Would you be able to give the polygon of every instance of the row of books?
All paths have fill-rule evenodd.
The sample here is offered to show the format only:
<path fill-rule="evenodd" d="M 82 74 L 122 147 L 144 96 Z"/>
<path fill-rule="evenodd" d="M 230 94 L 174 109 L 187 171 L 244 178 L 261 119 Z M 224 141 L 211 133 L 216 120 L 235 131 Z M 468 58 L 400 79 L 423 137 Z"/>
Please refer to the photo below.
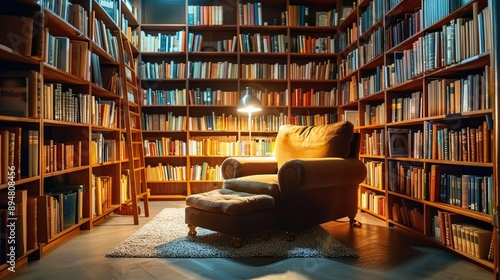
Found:
<path fill-rule="evenodd" d="M 379 27 L 373 31 L 373 32 L 364 43 L 359 46 L 360 51 L 359 52 L 359 60 L 360 66 L 366 65 L 368 63 L 377 56 L 381 55 L 384 49 L 384 32 L 383 27 Z"/>
<path fill-rule="evenodd" d="M 148 181 L 152 182 L 159 181 L 157 182 L 168 181 L 184 181 L 188 180 L 197 181 L 207 180 L 212 181 L 216 181 L 223 180 L 220 167 L 218 164 L 214 166 L 210 166 L 206 161 L 201 164 L 197 164 L 193 165 L 189 168 L 185 166 L 175 166 L 168 164 L 164 166 L 160 163 L 156 166 L 146 166 Z"/>
<path fill-rule="evenodd" d="M 38 139 L 39 131 L 26 129 L 21 127 L 4 127 L 0 129 L 0 182 L 3 184 L 12 181 L 16 181 L 22 178 L 30 177 L 38 175 Z"/>
<path fill-rule="evenodd" d="M 60 233 L 74 225 L 79 223 L 83 218 L 83 201 L 84 189 L 83 185 L 53 185 L 47 187 L 45 194 L 45 201 L 48 206 L 47 212 L 49 239 L 53 238 Z M 37 210 L 42 211 L 42 209 L 38 209 Z"/>
<path fill-rule="evenodd" d="M 89 55 L 88 42 L 84 41 L 72 40 L 66 37 L 53 35 L 49 32 L 47 27 L 45 31 L 45 49 L 44 62 L 56 68 L 80 78 L 87 80 L 89 79 L 88 68 L 89 67 L 88 60 Z"/>
<path fill-rule="evenodd" d="M 425 28 L 431 25 L 437 21 L 448 15 L 465 4 L 471 0 L 450 0 L 446 1 L 432 0 L 424 0 L 422 5 L 423 10 L 427 11 L 423 16 L 423 27 Z"/>
<path fill-rule="evenodd" d="M 372 72 L 372 73 L 365 76 L 360 77 L 360 82 L 357 89 L 357 95 L 361 98 L 369 96 L 379 92 L 384 89 L 384 85 L 382 81 L 384 80 L 381 66 L 376 66 Z"/>
<path fill-rule="evenodd" d="M 384 215 L 385 211 L 384 209 L 385 207 L 385 197 L 384 195 L 371 190 L 365 190 L 364 192 L 360 193 L 359 198 L 359 203 L 361 207 L 362 208 L 370 211 L 376 214 L 380 215 Z"/>
<path fill-rule="evenodd" d="M 413 13 L 406 13 L 404 19 L 398 19 L 395 24 L 390 25 L 385 32 L 385 41 L 384 45 L 386 50 L 391 49 L 422 30 L 423 26 L 422 17 L 422 9 L 418 9 Z"/>
<path fill-rule="evenodd" d="M 480 19 L 475 18 L 471 19 L 461 18 L 453 19 L 449 25 L 443 26 L 443 30 L 428 33 L 414 41 L 411 48 L 401 51 L 394 52 L 394 63 L 386 66 L 386 79 L 385 83 L 387 87 L 402 83 L 432 69 L 441 68 L 452 64 L 466 61 L 489 51 L 486 44 L 489 39 L 486 32 L 485 27 L 490 22 L 486 22 L 483 14 L 488 14 L 488 10 L 487 8 L 478 14 Z"/>
<path fill-rule="evenodd" d="M 93 164 L 102 164 L 102 163 L 115 161 L 118 159 L 117 152 L 117 147 L 118 143 L 117 143 L 116 139 L 105 139 L 103 133 L 92 133 L 91 137 L 90 148 L 90 163 Z"/>
<path fill-rule="evenodd" d="M 204 36 L 200 34 L 196 34 L 189 32 L 187 40 L 187 51 L 190 52 L 214 51 L 219 52 L 236 52 L 238 44 L 237 36 L 235 35 L 229 38 L 220 40 L 212 41 L 204 40 Z"/>
<path fill-rule="evenodd" d="M 186 142 L 178 139 L 174 140 L 169 137 L 162 137 L 158 139 L 147 139 L 143 140 L 144 144 L 144 156 L 159 156 L 180 155 L 187 155 L 187 146 Z"/>
<path fill-rule="evenodd" d="M 274 63 L 275 64 L 263 63 L 250 63 L 252 64 L 241 63 L 241 78 L 246 79 L 286 79 L 288 76 L 288 68 L 286 64 Z"/>
<path fill-rule="evenodd" d="M 407 164 L 399 162 L 389 161 L 388 165 L 389 183 L 389 190 L 410 196 L 419 199 L 441 202 L 484 213 L 491 214 L 493 209 L 492 204 L 493 199 L 492 194 L 492 175 L 453 174 L 449 171 L 442 170 L 441 166 L 433 165 L 427 170 L 420 166 Z"/>
<path fill-rule="evenodd" d="M 44 172 L 54 172 L 68 169 L 81 166 L 83 161 L 82 155 L 82 141 L 75 141 L 57 142 L 51 139 L 46 140 L 42 148 L 42 164 L 45 168 Z"/>
<path fill-rule="evenodd" d="M 43 103 L 44 107 L 44 119 L 80 123 L 90 123 L 90 110 L 91 106 L 88 93 L 79 93 L 73 92 L 73 88 L 69 87 L 63 89 L 63 85 L 58 83 L 54 84 L 44 84 L 44 98 L 45 102 Z"/>
<path fill-rule="evenodd" d="M 230 115 L 226 117 L 223 113 L 221 116 L 209 115 L 197 117 L 175 116 L 171 114 L 143 114 L 143 129 L 150 131 L 184 131 L 187 129 L 191 131 L 198 131 L 202 130 L 215 131 L 239 131 L 248 131 L 248 118 L 241 118 L 238 123 L 238 117 Z M 328 114 L 302 115 L 296 115 L 289 117 L 282 113 L 278 115 L 266 115 L 252 116 L 252 131 L 278 131 L 279 127 L 286 124 L 303 125 L 324 125 L 333 123 L 337 121 L 338 117 L 336 113 Z"/>
<path fill-rule="evenodd" d="M 100 57 L 96 54 L 92 53 L 91 55 L 92 67 L 92 82 L 99 87 L 105 89 L 112 94 L 117 96 L 119 95 L 118 88 L 119 80 L 118 75 L 118 71 L 116 67 L 109 65 L 104 65 L 106 64 L 101 65 L 100 61 Z"/>
<path fill-rule="evenodd" d="M 456 250 L 481 259 L 492 260 L 493 249 L 493 230 L 483 228 L 469 222 L 464 218 L 458 214 L 444 211 L 438 211 L 436 215 L 433 216 L 433 231 L 434 237 L 444 245 Z"/>
<path fill-rule="evenodd" d="M 226 61 L 213 62 L 211 61 L 207 62 L 203 61 L 188 61 L 187 72 L 188 78 L 211 79 L 215 78 L 220 79 L 235 79 L 239 77 L 238 65 L 234 63 Z"/>
<path fill-rule="evenodd" d="M 112 57 L 115 61 L 119 61 L 118 43 L 117 38 L 109 27 L 107 27 L 104 21 L 99 19 L 95 18 L 95 13 L 93 10 L 92 14 L 93 28 L 92 40 L 96 45 L 102 49 Z"/>
<path fill-rule="evenodd" d="M 385 179 L 384 174 L 384 167 L 385 163 L 378 161 L 368 160 L 364 162 L 367 170 L 367 175 L 364 183 L 373 187 L 375 187 L 381 190 L 383 189 L 383 183 Z"/>
<path fill-rule="evenodd" d="M 423 113 L 423 95 L 421 91 L 418 91 L 407 94 L 409 96 L 403 97 L 397 97 L 391 98 L 391 122 L 399 122 L 408 120 L 421 118 L 424 116 Z"/>
<path fill-rule="evenodd" d="M 421 142 L 414 142 L 413 146 L 419 146 L 418 143 L 422 143 L 420 158 L 470 162 L 491 162 L 491 157 L 493 142 L 492 137 L 492 131 L 485 119 L 481 125 L 458 128 L 452 128 L 451 124 L 425 121 L 424 124 L 423 137 Z"/>
<path fill-rule="evenodd" d="M 141 30 L 141 51 L 146 52 L 199 52 L 204 50 L 204 47 L 211 47 L 214 51 L 221 52 L 235 52 L 237 46 L 241 52 L 278 53 L 284 53 L 288 51 L 287 36 L 286 34 L 267 35 L 258 33 L 252 34 L 240 34 L 231 38 L 212 42 L 204 41 L 203 35 L 189 32 L 186 39 L 185 31 L 177 31 L 175 35 L 164 34 L 158 33 L 158 35 L 148 34 Z M 315 38 L 304 35 L 291 36 L 290 42 L 291 52 L 298 53 L 333 53 L 337 52 L 337 35 Z M 379 40 L 381 44 L 383 40 Z"/>
<path fill-rule="evenodd" d="M 294 63 L 290 64 L 289 75 L 290 79 L 297 79 L 320 80 L 333 80 L 337 78 L 337 67 L 329 60 L 321 62 L 314 62 L 312 61 L 305 64 Z"/>
<path fill-rule="evenodd" d="M 152 166 L 150 165 L 146 166 L 146 177 L 148 182 L 163 181 L 186 181 L 188 177 L 187 174 L 186 166 L 175 166 L 168 164 L 165 167 L 161 162 L 156 166 Z"/>
<path fill-rule="evenodd" d="M 357 23 L 353 22 L 351 26 L 347 27 L 344 32 L 343 30 L 339 35 L 339 50 L 342 51 L 348 46 L 358 41 L 359 32 Z"/>
<path fill-rule="evenodd" d="M 117 128 L 117 115 L 118 113 L 116 109 L 117 105 L 115 101 L 96 98 L 92 95 L 92 111 L 91 109 L 92 123 L 93 125 L 111 128 Z"/>
<path fill-rule="evenodd" d="M 333 106 L 337 106 L 337 92 L 336 88 L 332 88 L 330 91 L 316 90 L 312 88 L 310 90 L 306 90 L 302 88 L 297 88 L 292 91 L 291 96 L 291 106 L 323 106 L 328 107 Z M 288 100 L 286 97 L 284 106 L 288 105 Z"/>
<path fill-rule="evenodd" d="M 424 224 L 424 220 L 422 210 L 417 207 L 412 208 L 408 205 L 406 205 L 405 200 L 401 198 L 401 203 L 395 202 L 390 208 L 390 212 L 391 216 L 390 217 L 396 222 L 406 226 L 411 227 L 420 231 L 423 232 Z"/>
<path fill-rule="evenodd" d="M 92 173 L 91 184 L 91 217 L 97 217 L 103 214 L 110 209 L 112 209 L 112 198 L 113 176 L 99 176 Z M 123 190 L 119 193 L 123 195 Z M 122 201 L 124 199 L 119 199 Z"/>
<path fill-rule="evenodd" d="M 483 72 L 473 74 L 469 74 L 463 78 L 457 79 L 442 79 L 432 80 L 427 84 L 428 100 L 428 116 L 434 116 L 456 114 L 480 110 L 492 109 L 492 98 L 490 88 L 490 67 L 486 65 Z"/>
<path fill-rule="evenodd" d="M 230 91 L 214 90 L 211 88 L 206 88 L 206 90 L 202 90 L 199 88 L 194 89 L 190 89 L 188 92 L 189 96 L 189 104 L 192 105 L 237 105 L 240 98 L 240 94 L 236 91 Z"/>
<path fill-rule="evenodd" d="M 238 3 L 239 20 L 239 24 L 242 25 L 262 26 L 264 23 L 262 16 L 262 4 L 261 2 L 258 2 L 254 3 Z"/>
<path fill-rule="evenodd" d="M 188 140 L 188 154 L 194 156 L 229 156 L 248 155 L 250 149 L 249 146 L 252 145 L 252 150 L 256 156 L 268 156 L 273 153 L 275 144 L 275 138 L 271 137 L 254 137 L 250 143 L 248 140 L 232 141 L 220 140 L 216 139 Z"/>
<path fill-rule="evenodd" d="M 140 61 L 138 67 L 138 76 L 144 79 L 179 79 L 186 78 L 186 64 L 182 62 L 176 62 L 172 61 L 168 62 L 163 61 L 161 62 L 150 62 Z"/>
<path fill-rule="evenodd" d="M 172 105 L 179 105 L 183 106 L 187 105 L 186 89 L 180 89 L 166 90 L 160 89 L 156 90 L 149 88 L 143 90 L 143 100 L 142 105 L 147 106 L 154 106 L 161 105 L 159 106 Z"/>
<path fill-rule="evenodd" d="M 345 58 L 341 61 L 339 67 L 338 65 L 339 78 L 341 79 L 349 75 L 354 71 L 358 69 L 360 64 L 359 61 L 359 48 L 357 48 L 347 53 L 347 54 Z"/>
<path fill-rule="evenodd" d="M 288 123 L 293 125 L 312 126 L 323 125 L 332 124 L 338 121 L 338 114 L 336 113 L 327 114 L 329 113 L 325 114 L 305 115 L 294 115 L 289 118 L 288 119 Z M 279 129 L 279 125 L 278 127 L 275 129 Z"/>
<path fill-rule="evenodd" d="M 88 31 L 89 21 L 88 12 L 82 6 L 77 3 L 72 3 L 68 0 L 57 1 L 55 0 L 44 0 L 39 4 L 43 7 L 58 15 L 61 18 L 69 23 L 82 32 L 87 38 L 89 34 Z"/>
<path fill-rule="evenodd" d="M 385 138 L 386 140 L 386 135 L 385 131 L 383 129 L 379 130 L 374 130 L 370 133 L 366 133 L 364 134 L 365 140 L 364 138 L 363 152 L 365 155 L 384 156 L 386 155 L 386 145 Z"/>
<path fill-rule="evenodd" d="M 211 166 L 206 162 L 201 163 L 203 164 L 196 164 L 191 166 L 190 169 L 190 180 L 200 181 L 201 180 L 211 180 L 209 181 L 218 180 L 223 180 L 221 169 L 220 165 L 216 164 L 215 166 Z"/>
<path fill-rule="evenodd" d="M 382 104 L 373 105 L 367 104 L 365 105 L 364 118 L 364 125 L 369 125 L 386 124 L 386 114 L 385 103 L 380 103 Z"/>
<path fill-rule="evenodd" d="M 222 25 L 224 21 L 223 16 L 224 15 L 223 10 L 223 6 L 211 5 L 213 6 L 188 5 L 187 15 L 187 19 L 188 25 Z"/>
<path fill-rule="evenodd" d="M 288 93 L 288 89 L 286 89 L 282 91 L 271 91 L 266 88 L 267 89 L 261 90 L 252 90 L 252 94 L 256 96 L 262 102 L 262 106 L 288 106 L 290 97 L 289 97 Z M 241 95 L 244 91 L 242 90 L 240 94 Z M 317 98 L 314 99 L 317 101 Z M 325 99 L 327 98 L 325 95 Z M 320 92 L 323 93 L 323 91 Z"/>
<path fill-rule="evenodd" d="M 247 52 L 270 53 L 284 53 L 288 50 L 287 47 L 287 36 L 284 34 L 267 35 L 258 33 L 253 34 L 239 34 L 239 50 L 242 52 Z"/>
<path fill-rule="evenodd" d="M 356 101 L 360 98 L 358 94 L 358 87 L 360 86 L 357 82 L 357 75 L 352 75 L 350 80 L 348 80 L 342 83 L 340 87 L 340 104 L 345 104 Z"/>
<path fill-rule="evenodd" d="M 440 199 L 438 201 L 468 209 L 489 214 L 493 214 L 493 208 L 492 203 L 493 199 L 492 192 L 492 176 L 468 175 L 459 175 L 449 174 L 439 171 L 439 167 L 437 167 L 436 176 L 440 181 L 435 184 L 436 189 L 439 188 L 436 192 L 435 196 L 439 195 Z M 431 187 L 431 192 L 433 191 Z"/>
<path fill-rule="evenodd" d="M 102 8 L 117 25 L 119 22 L 119 15 L 120 5 L 119 0 L 97 0 L 98 3 Z"/>
<path fill-rule="evenodd" d="M 338 52 L 337 43 L 338 37 L 335 33 L 334 35 L 325 37 L 321 37 L 315 38 L 309 35 L 297 35 L 291 36 L 290 41 L 290 51 L 293 53 L 334 53 Z"/>
<path fill-rule="evenodd" d="M 163 34 L 159 32 L 156 34 L 151 34 L 144 31 L 140 31 L 140 52 L 186 52 L 186 31 L 180 30 L 175 32 L 175 34 Z M 190 43 L 188 39 L 187 47 L 188 51 L 191 51 L 193 43 Z M 192 33 L 188 33 L 191 35 L 187 38 L 191 38 Z"/>
<path fill-rule="evenodd" d="M 198 88 L 188 90 L 186 95 L 186 89 L 164 90 L 154 90 L 149 88 L 143 90 L 144 94 L 143 105 L 186 105 L 187 98 L 190 105 L 236 105 L 240 98 L 240 96 L 244 92 L 215 90 L 207 87 L 204 91 Z M 337 105 L 337 92 L 335 87 L 328 91 L 311 89 L 306 91 L 302 88 L 296 88 L 292 93 L 291 97 L 288 96 L 288 90 L 282 91 L 255 90 L 251 93 L 262 101 L 262 106 L 287 106 L 291 100 L 291 106 L 324 106 L 328 107 Z"/>
<path fill-rule="evenodd" d="M 366 32 L 385 15 L 386 11 L 384 8 L 386 6 L 384 2 L 387 2 L 383 0 L 372 0 L 368 5 L 361 13 L 359 19 L 359 31 L 361 35 Z"/>
<path fill-rule="evenodd" d="M 475 162 L 491 162 L 492 134 L 485 120 L 482 125 L 459 128 L 450 128 L 451 124 L 424 121 L 424 129 L 405 129 L 389 128 L 387 132 L 389 141 L 389 157 L 403 157 L 440 160 L 452 161 Z"/>

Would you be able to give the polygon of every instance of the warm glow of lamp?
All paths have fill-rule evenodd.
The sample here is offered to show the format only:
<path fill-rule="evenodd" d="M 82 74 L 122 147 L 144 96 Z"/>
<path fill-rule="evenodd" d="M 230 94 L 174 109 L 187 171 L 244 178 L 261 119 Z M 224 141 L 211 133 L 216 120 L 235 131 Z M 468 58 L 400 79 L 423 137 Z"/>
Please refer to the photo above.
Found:
<path fill-rule="evenodd" d="M 245 94 L 240 100 L 237 109 L 238 112 L 241 112 L 248 113 L 248 124 L 249 134 L 250 154 L 251 157 L 252 153 L 252 142 L 251 138 L 252 122 L 251 114 L 254 112 L 257 112 L 262 110 L 262 104 L 260 100 L 256 97 L 251 94 L 251 89 L 248 87 L 246 87 Z"/>

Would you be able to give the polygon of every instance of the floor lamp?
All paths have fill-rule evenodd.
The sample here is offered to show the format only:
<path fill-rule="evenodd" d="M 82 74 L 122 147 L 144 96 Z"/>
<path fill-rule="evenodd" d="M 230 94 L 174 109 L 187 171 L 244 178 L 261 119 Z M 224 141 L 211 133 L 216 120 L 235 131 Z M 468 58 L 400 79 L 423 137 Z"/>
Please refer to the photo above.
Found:
<path fill-rule="evenodd" d="M 251 115 L 253 112 L 257 112 L 262 110 L 262 104 L 260 100 L 256 97 L 251 94 L 251 89 L 248 87 L 246 87 L 245 94 L 240 100 L 237 109 L 238 112 L 248 113 L 248 124 L 249 136 L 250 152 L 250 156 L 252 156 L 252 141 L 251 137 L 252 123 L 251 125 L 252 120 Z"/>

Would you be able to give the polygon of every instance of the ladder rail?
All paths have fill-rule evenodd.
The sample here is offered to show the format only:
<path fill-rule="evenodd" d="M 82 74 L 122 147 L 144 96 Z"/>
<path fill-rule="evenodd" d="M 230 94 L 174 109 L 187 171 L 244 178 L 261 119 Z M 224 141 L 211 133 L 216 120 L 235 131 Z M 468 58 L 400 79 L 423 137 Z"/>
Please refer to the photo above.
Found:
<path fill-rule="evenodd" d="M 129 182 L 132 206 L 132 211 L 135 225 L 139 224 L 139 213 L 138 200 L 142 199 L 144 204 L 144 213 L 147 218 L 149 215 L 149 194 L 146 183 L 145 164 L 140 115 L 140 107 L 138 103 L 138 89 L 133 57 L 132 51 L 128 39 L 123 35 L 121 31 L 117 30 L 118 44 L 120 55 L 120 69 L 121 89 L 123 105 L 125 132 L 125 139 L 127 147 L 128 161 L 130 171 L 129 174 Z"/>

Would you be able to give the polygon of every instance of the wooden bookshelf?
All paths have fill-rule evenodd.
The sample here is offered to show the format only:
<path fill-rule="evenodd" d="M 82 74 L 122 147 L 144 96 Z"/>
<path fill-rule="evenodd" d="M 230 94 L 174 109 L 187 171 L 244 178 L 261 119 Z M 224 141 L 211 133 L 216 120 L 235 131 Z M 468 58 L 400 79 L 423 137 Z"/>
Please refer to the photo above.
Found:
<path fill-rule="evenodd" d="M 189 93 L 220 90 L 239 94 L 248 86 L 264 102 L 263 119 L 275 116 L 279 123 L 319 124 L 316 114 L 328 121 L 346 119 L 356 123 L 356 130 L 362 134 L 361 158 L 371 167 L 373 178 L 360 186 L 360 209 L 385 221 L 387 225 L 401 227 L 429 239 L 434 235 L 433 216 L 444 211 L 457 214 L 465 220 L 490 231 L 494 230 L 490 223 L 493 214 L 484 208 L 479 211 L 455 206 L 448 201 L 432 202 L 427 198 L 431 166 L 437 165 L 448 171 L 460 170 L 459 174 L 482 176 L 487 182 L 495 169 L 493 159 L 456 160 L 446 157 L 423 157 L 423 147 L 436 143 L 431 137 L 424 138 L 424 128 L 430 123 L 444 123 L 452 130 L 482 129 L 486 120 L 493 116 L 493 91 L 491 73 L 490 15 L 481 13 L 489 2 L 484 0 L 466 1 L 439 15 L 445 6 L 437 10 L 425 8 L 433 1 L 381 1 L 377 0 L 341 1 L 239 1 L 222 4 L 222 20 L 204 23 L 195 10 L 214 9 L 211 1 L 183 1 L 162 5 L 152 0 L 142 0 L 141 5 L 141 36 L 139 71 L 146 100 L 142 108 L 145 122 L 154 123 L 152 115 L 170 113 L 175 120 L 204 119 L 208 116 L 236 116 L 237 129 L 217 131 L 181 126 L 176 129 L 145 129 L 143 135 L 149 142 L 165 137 L 187 143 L 187 152 L 181 155 L 146 156 L 146 166 L 182 166 L 189 170 L 204 161 L 213 166 L 224 159 L 190 153 L 189 142 L 196 138 L 221 140 L 230 138 L 242 141 L 248 134 L 246 116 L 237 116 L 236 103 L 212 104 L 212 100 L 190 104 Z M 479 99 L 480 106 L 458 109 L 442 105 L 447 111 L 434 111 L 439 88 L 433 89 L 434 83 L 448 84 L 453 79 L 482 85 L 477 92 L 489 97 Z M 177 181 L 152 179 L 148 182 L 154 199 L 181 199 L 190 194 L 209 190 L 219 184 L 218 180 L 198 181 L 189 177 Z M 415 168 L 415 182 L 408 179 L 409 187 L 419 182 L 421 194 L 401 192 L 391 185 L 395 176 L 390 171 L 396 164 Z M 451 45 L 450 22 L 463 25 L 471 19 L 470 30 L 484 30 L 477 40 L 456 39 Z M 436 44 L 444 29 L 449 47 L 434 65 L 429 60 L 435 53 L 427 51 L 423 57 L 423 42 Z M 405 223 L 392 215 L 392 208 L 403 203 L 421 214 L 417 224 Z M 151 103 L 152 97 L 169 91 L 185 91 L 186 103 Z M 400 153 L 387 143 L 395 135 L 401 137 L 401 132 L 411 135 L 412 153 Z M 178 33 L 182 39 L 172 47 L 158 45 L 162 50 L 147 49 L 158 33 L 173 37 Z M 238 74 L 221 76 L 209 71 L 198 71 L 219 62 L 238 67 Z M 498 259 L 484 260 L 451 247 L 454 252 L 492 270 L 498 266 Z M 311 90 L 315 92 L 334 93 L 333 102 L 316 104 L 306 98 Z M 252 132 L 255 138 L 274 136 L 278 128 L 267 129 L 254 124 Z M 318 26 L 315 17 L 336 10 L 337 16 Z M 162 67 L 150 67 L 155 64 L 165 67 L 175 65 L 183 70 L 180 75 L 166 74 Z M 318 74 L 314 71 L 332 63 L 331 74 Z M 279 93 L 276 100 L 263 97 L 266 91 Z M 482 138 L 494 135 L 491 129 L 481 134 Z M 164 16 L 167 10 L 177 11 L 176 15 Z M 492 197 L 488 200 L 493 204 L 497 201 Z M 461 55 L 456 52 L 466 46 Z M 254 116 L 258 124 L 261 116 Z M 287 41 L 284 48 L 280 41 Z M 373 207 L 376 198 L 377 210 Z M 266 69 L 259 72 L 252 69 Z"/>
<path fill-rule="evenodd" d="M 460 243 L 461 235 L 452 231 L 451 227 L 468 223 L 496 234 L 491 222 L 493 215 L 491 206 L 497 203 L 495 187 L 491 185 L 492 192 L 488 193 L 494 171 L 492 144 L 493 127 L 490 122 L 493 114 L 493 95 L 491 63 L 492 45 L 488 45 L 491 29 L 491 8 L 487 8 L 488 1 L 467 1 L 444 13 L 445 7 L 441 7 L 433 14 L 434 9 L 425 6 L 434 1 L 357 1 L 352 11 L 340 25 L 339 32 L 348 34 L 351 28 L 360 28 L 358 39 L 346 42 L 339 52 L 349 62 L 353 61 L 349 54 L 358 49 L 359 64 L 357 69 L 346 64 L 347 71 L 341 79 L 339 88 L 352 90 L 350 95 L 341 95 L 340 116 L 342 111 L 358 111 L 359 125 L 357 129 L 362 135 L 361 157 L 370 171 L 366 183 L 360 185 L 360 209 L 385 221 L 390 226 L 396 226 L 419 236 L 434 240 L 439 245 L 493 271 L 498 271 L 498 259 L 494 256 L 489 260 L 446 240 L 455 237 Z M 478 97 L 470 100 L 470 106 L 452 104 L 446 89 L 457 84 L 457 93 Z M 455 32 L 462 21 L 469 21 L 472 39 L 466 38 L 463 31 Z M 436 222 L 440 212 L 460 217 L 455 221 Z M 476 90 L 472 89 L 468 95 L 463 92 L 464 83 L 468 87 L 469 81 Z M 376 212 L 373 208 L 382 202 L 386 208 Z M 472 180 L 474 184 L 468 184 L 471 191 L 458 189 Z M 400 149 L 395 139 L 404 139 L 404 148 Z M 434 165 L 440 168 L 440 175 L 435 179 Z M 437 51 L 429 52 L 429 44 L 436 44 Z M 496 237 L 489 237 L 494 249 L 497 243 Z M 341 86 L 356 81 L 357 87 Z M 439 188 L 435 193 L 440 197 L 431 198 L 434 188 Z M 440 223 L 449 224 L 449 230 L 445 227 L 439 228 Z M 467 143 L 463 145 L 459 133 Z M 476 182 L 479 189 L 473 191 Z M 484 47 L 479 49 L 479 40 Z M 447 236 L 442 240 L 439 234 Z"/>
<path fill-rule="evenodd" d="M 23 0 L 0 4 L 0 18 L 16 22 L 22 30 L 7 30 L 11 36 L 29 41 L 31 51 L 11 40 L 0 42 L 0 77 L 2 92 L 15 85 L 20 97 L 1 97 L 0 126 L 2 147 L 1 158 L 0 199 L 4 208 L 14 187 L 16 196 L 16 207 L 28 206 L 23 212 L 15 213 L 20 221 L 26 220 L 16 233 L 16 242 L 20 245 L 12 262 L 17 268 L 30 260 L 39 258 L 82 230 L 89 230 L 97 223 L 119 211 L 122 202 L 131 203 L 123 197 L 122 185 L 126 178 L 122 173 L 127 159 L 123 157 L 122 135 L 125 130 L 122 117 L 123 100 L 118 90 L 119 68 L 117 42 L 112 36 L 121 30 L 122 22 L 112 18 L 120 18 L 122 13 L 130 26 L 138 26 L 138 21 L 129 18 L 138 12 L 121 10 L 127 8 L 126 2 L 116 1 L 117 8 L 113 15 L 97 0 L 73 0 L 66 11 L 34 1 Z M 0 277 L 8 276 L 11 265 L 1 256 Z M 1 209 L 3 225 L 9 214 Z M 14 166 L 16 171 L 11 174 L 7 173 L 9 166 Z M 70 208 L 74 213 L 69 216 L 63 216 Z M 60 5 L 70 1 L 55 1 Z M 36 232 L 32 227 L 36 223 Z M 25 202 L 21 197 L 28 197 Z"/>

